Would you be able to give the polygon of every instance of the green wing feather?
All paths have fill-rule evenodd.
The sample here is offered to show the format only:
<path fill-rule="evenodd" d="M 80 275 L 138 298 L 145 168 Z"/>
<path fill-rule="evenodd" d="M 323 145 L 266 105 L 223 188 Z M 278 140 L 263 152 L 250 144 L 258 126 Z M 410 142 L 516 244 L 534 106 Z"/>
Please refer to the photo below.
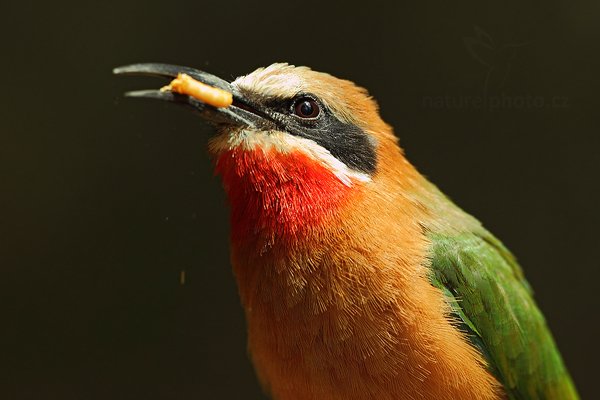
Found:
<path fill-rule="evenodd" d="M 490 233 L 483 228 L 478 221 L 460 210 L 435 189 L 435 198 L 429 198 L 430 209 L 437 215 L 437 220 L 426 227 L 431 244 L 431 282 L 445 293 L 461 328 L 467 332 L 474 346 L 480 350 L 489 363 L 490 370 L 504 386 L 509 399 L 558 399 L 562 400 L 579 399 L 576 390 L 563 362 L 542 314 L 534 302 L 531 290 L 523 275 L 522 271 L 512 254 Z"/>

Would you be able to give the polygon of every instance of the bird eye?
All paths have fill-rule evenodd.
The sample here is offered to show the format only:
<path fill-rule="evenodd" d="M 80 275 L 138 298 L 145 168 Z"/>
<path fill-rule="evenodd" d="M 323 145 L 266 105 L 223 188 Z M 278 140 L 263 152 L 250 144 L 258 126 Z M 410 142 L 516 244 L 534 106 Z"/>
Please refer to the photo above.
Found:
<path fill-rule="evenodd" d="M 293 113 L 301 118 L 315 118 L 319 116 L 320 112 L 320 108 L 318 103 L 313 99 L 309 97 L 301 97 L 294 102 L 293 107 Z"/>

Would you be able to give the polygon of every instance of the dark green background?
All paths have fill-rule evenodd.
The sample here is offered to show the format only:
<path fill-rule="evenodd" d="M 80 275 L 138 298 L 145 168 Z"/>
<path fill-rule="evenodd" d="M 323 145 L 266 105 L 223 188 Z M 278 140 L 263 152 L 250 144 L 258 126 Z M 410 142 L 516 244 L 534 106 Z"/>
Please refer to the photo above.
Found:
<path fill-rule="evenodd" d="M 324 5 L 317 1 L 257 2 L 125 2 L 97 4 L 78 2 L 8 2 L 2 5 L 2 80 L 0 142 L 1 181 L 0 247 L 0 397 L 7 399 L 263 399 L 246 354 L 244 321 L 228 259 L 228 228 L 226 203 L 205 148 L 211 130 L 190 112 L 165 104 L 120 98 L 124 90 L 159 87 L 155 79 L 112 77 L 111 68 L 133 62 L 159 61 L 199 67 L 228 79 L 276 61 L 287 61 L 348 78 L 366 87 L 379 100 L 384 118 L 395 127 L 409 158 L 460 205 L 478 217 L 514 251 L 522 263 L 578 387 L 585 398 L 597 397 L 599 280 L 598 244 L 599 98 L 599 2 L 564 1 L 560 2 L 402 2 Z M 485 93 L 490 99 L 503 93 L 506 104 L 497 109 L 458 101 L 467 97 L 481 100 Z M 546 101 L 543 106 L 520 104 L 527 95 Z M 464 45 L 482 31 L 475 42 L 489 47 Z M 178 283 L 181 270 L 186 270 L 186 285 Z M 561 104 L 549 104 L 556 95 Z"/>

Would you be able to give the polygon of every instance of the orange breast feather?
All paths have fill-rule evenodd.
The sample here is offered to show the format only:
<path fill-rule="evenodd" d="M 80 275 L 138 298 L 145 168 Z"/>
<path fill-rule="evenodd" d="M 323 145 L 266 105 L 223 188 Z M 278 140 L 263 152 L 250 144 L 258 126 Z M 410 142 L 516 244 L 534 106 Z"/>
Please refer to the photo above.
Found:
<path fill-rule="evenodd" d="M 411 193 L 411 186 L 419 184 L 419 176 L 398 151 L 379 154 L 379 159 L 388 159 L 373 180 L 357 190 L 343 192 L 344 199 L 336 213 L 322 213 L 319 222 L 303 232 L 260 230 L 232 242 L 232 260 L 248 322 L 250 351 L 259 376 L 274 398 L 279 400 L 380 399 L 500 399 L 501 395 L 499 384 L 487 371 L 482 357 L 471 347 L 465 337 L 450 321 L 448 307 L 441 292 L 429 283 L 427 275 L 427 249 L 429 244 L 417 221 L 427 218 L 426 211 L 400 193 Z M 232 203 L 232 215 L 243 212 L 245 205 Z M 385 165 L 404 165 L 402 172 L 386 170 Z"/>

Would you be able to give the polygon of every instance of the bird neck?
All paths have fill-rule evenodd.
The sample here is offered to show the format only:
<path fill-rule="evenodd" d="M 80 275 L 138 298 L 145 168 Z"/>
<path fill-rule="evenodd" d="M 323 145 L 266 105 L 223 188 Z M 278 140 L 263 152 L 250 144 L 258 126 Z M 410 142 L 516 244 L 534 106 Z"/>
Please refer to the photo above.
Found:
<path fill-rule="evenodd" d="M 407 398 L 416 391 L 424 398 L 462 398 L 495 399 L 496 382 L 486 370 L 480 357 L 450 321 L 444 295 L 429 282 L 429 243 L 423 227 L 428 221 L 430 209 L 424 202 L 432 189 L 395 147 L 381 149 L 379 170 L 368 185 L 347 187 L 300 155 L 265 154 L 260 155 L 235 151 L 218 159 L 217 172 L 221 174 L 232 205 L 232 264 L 247 319 L 249 348 L 258 373 L 276 398 L 305 399 L 373 398 L 373 393 L 389 393 L 391 398 Z"/>
<path fill-rule="evenodd" d="M 360 185 L 346 185 L 331 171 L 323 165 L 300 151 L 282 153 L 275 150 L 264 150 L 259 148 L 250 150 L 246 149 L 231 149 L 220 154 L 216 163 L 216 174 L 221 175 L 231 208 L 232 243 L 246 242 L 260 239 L 269 243 L 294 241 L 299 237 L 319 228 L 342 207 L 347 203 L 350 197 L 360 191 Z"/>

